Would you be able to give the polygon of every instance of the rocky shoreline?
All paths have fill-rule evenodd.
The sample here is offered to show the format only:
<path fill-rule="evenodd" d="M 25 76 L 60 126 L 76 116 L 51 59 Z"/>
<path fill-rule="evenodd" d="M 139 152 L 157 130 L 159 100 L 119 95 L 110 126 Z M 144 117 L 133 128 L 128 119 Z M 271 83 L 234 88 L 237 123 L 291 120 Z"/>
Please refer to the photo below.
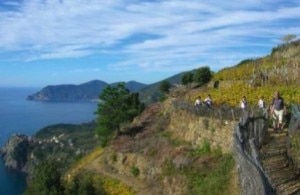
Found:
<path fill-rule="evenodd" d="M 66 167 L 79 158 L 94 148 L 99 143 L 94 135 L 95 122 L 90 123 L 87 123 L 78 125 L 64 124 L 52 125 L 39 130 L 34 136 L 29 136 L 22 134 L 13 134 L 4 146 L 0 149 L 1 157 L 6 167 L 11 170 L 23 172 L 30 175 L 38 164 L 43 161 L 53 159 L 62 162 L 63 166 Z"/>
<path fill-rule="evenodd" d="M 30 149 L 33 144 L 32 137 L 21 134 L 15 134 L 11 136 L 11 137 L 3 148 L 1 148 L 0 153 L 1 151 L 1 156 L 4 161 L 5 166 L 9 169 L 14 170 L 25 172 L 28 172 L 28 167 L 25 165 L 27 165 Z"/>

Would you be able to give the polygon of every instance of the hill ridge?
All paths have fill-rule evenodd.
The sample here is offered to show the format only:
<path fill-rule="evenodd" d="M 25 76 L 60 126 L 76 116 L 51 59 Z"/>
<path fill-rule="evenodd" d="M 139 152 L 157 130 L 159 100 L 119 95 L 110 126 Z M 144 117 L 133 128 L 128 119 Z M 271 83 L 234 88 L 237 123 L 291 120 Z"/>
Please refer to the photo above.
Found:
<path fill-rule="evenodd" d="M 110 85 L 114 85 L 113 84 L 109 84 L 101 80 L 92 80 L 85 83 L 79 84 L 78 85 L 72 84 L 50 85 L 47 86 L 43 88 L 39 91 L 34 94 L 28 96 L 27 98 L 28 100 L 41 101 L 72 101 L 70 102 L 79 101 L 92 101 L 97 100 L 103 89 Z M 127 87 L 130 91 L 135 92 L 136 92 L 148 85 L 134 81 L 132 81 L 130 82 L 125 83 L 125 87 Z"/>

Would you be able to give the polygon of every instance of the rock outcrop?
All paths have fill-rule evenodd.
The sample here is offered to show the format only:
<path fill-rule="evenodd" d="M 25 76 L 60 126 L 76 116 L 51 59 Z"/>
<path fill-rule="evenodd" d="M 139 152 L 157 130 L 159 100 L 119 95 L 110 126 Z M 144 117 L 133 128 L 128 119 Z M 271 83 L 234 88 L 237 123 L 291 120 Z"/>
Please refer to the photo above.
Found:
<path fill-rule="evenodd" d="M 35 166 L 41 162 L 46 160 L 53 159 L 63 162 L 66 167 L 73 162 L 81 155 L 84 155 L 93 149 L 97 145 L 99 144 L 94 134 L 95 123 L 89 123 L 78 125 L 64 124 L 52 125 L 39 130 L 34 136 L 29 136 L 18 134 L 12 135 L 6 144 L 1 150 L 2 158 L 6 167 L 12 170 L 25 172 L 31 174 Z"/>
<path fill-rule="evenodd" d="M 18 134 L 14 134 L 9 140 L 7 144 L 1 149 L 3 160 L 4 158 L 5 165 L 7 168 L 15 170 L 24 171 L 24 169 L 28 160 L 28 154 L 30 150 L 31 138 L 25 135 Z"/>

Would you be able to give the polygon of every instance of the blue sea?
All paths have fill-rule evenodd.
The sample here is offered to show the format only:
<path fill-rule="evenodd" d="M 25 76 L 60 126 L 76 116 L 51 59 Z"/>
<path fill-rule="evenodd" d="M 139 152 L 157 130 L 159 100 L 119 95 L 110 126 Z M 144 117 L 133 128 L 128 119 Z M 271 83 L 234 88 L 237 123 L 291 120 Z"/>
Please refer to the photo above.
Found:
<path fill-rule="evenodd" d="M 26 100 L 27 96 L 36 92 L 41 89 L 33 88 L 0 88 L 0 147 L 2 147 L 7 141 L 10 136 L 15 133 L 20 133 L 28 135 L 32 135 L 40 129 L 51 124 L 64 123 L 81 124 L 79 123 L 89 122 L 95 119 L 94 113 L 98 107 L 96 102 L 65 103 L 51 102 L 39 102 Z M 26 185 L 26 179 L 24 174 L 14 172 L 10 171 L 5 168 L 2 160 L 0 160 L 0 195 L 18 195 L 24 192 Z"/>

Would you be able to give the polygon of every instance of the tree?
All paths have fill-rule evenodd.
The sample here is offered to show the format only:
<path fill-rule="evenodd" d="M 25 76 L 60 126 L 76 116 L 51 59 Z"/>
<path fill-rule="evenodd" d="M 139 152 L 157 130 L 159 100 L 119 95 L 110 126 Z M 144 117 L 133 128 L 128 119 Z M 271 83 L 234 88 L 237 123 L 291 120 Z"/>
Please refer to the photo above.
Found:
<path fill-rule="evenodd" d="M 159 86 L 159 90 L 164 93 L 168 93 L 171 87 L 171 85 L 169 81 L 165 80 L 161 82 Z"/>
<path fill-rule="evenodd" d="M 97 190 L 94 183 L 92 175 L 86 172 L 84 172 L 77 175 L 72 179 L 72 183 L 69 184 L 68 188 L 66 188 L 65 193 L 67 195 L 91 195 L 102 194 L 106 194 L 104 189 L 102 188 L 101 188 Z"/>
<path fill-rule="evenodd" d="M 207 67 L 202 67 L 196 70 L 193 76 L 193 81 L 197 83 L 201 86 L 207 83 L 211 80 L 212 76 L 212 74 L 209 67 L 205 66 Z"/>
<path fill-rule="evenodd" d="M 181 81 L 183 85 L 187 85 L 192 83 L 193 81 L 193 73 L 189 72 L 187 73 L 186 73 L 182 76 Z"/>
<path fill-rule="evenodd" d="M 125 87 L 125 83 L 120 83 L 114 87 L 110 86 L 106 87 L 102 92 L 99 98 L 100 100 L 96 114 L 98 115 L 97 122 L 97 126 L 96 130 L 103 144 L 105 145 L 109 137 L 113 134 L 116 130 L 118 135 L 120 129 L 120 125 L 123 123 L 132 121 L 134 117 L 138 115 L 144 109 L 144 104 L 140 103 L 138 93 L 132 93 L 127 89 Z"/>
<path fill-rule="evenodd" d="M 61 174 L 57 162 L 52 160 L 43 162 L 34 169 L 32 181 L 29 184 L 29 186 L 25 194 L 41 194 L 46 195 L 63 194 L 64 189 L 62 184 L 61 183 Z"/>

